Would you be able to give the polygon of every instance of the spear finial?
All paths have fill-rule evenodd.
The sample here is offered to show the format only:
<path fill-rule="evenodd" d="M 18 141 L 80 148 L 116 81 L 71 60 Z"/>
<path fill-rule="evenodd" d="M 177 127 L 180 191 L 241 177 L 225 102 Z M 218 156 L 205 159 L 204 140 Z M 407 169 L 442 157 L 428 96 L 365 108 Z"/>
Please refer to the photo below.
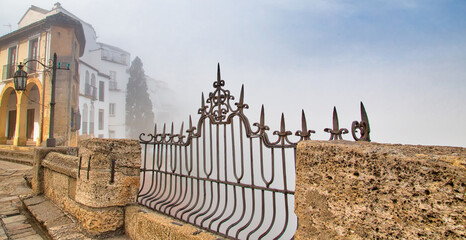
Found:
<path fill-rule="evenodd" d="M 217 75 L 217 81 L 220 82 L 221 80 L 220 65 L 218 62 Z"/>
<path fill-rule="evenodd" d="M 286 130 L 285 126 L 285 122 L 284 113 L 282 113 L 281 116 L 281 125 L 280 123 L 281 127 L 280 128 L 281 132 L 285 132 Z"/>
<path fill-rule="evenodd" d="M 306 118 L 304 110 L 302 110 L 302 129 L 303 133 L 306 133 L 307 131 L 307 125 Z"/>

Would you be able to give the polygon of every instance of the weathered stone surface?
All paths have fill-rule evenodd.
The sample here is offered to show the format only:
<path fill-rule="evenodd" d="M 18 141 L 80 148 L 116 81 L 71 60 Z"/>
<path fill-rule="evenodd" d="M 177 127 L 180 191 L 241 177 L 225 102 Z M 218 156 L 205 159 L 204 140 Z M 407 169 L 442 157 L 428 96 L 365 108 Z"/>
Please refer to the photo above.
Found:
<path fill-rule="evenodd" d="M 305 141 L 298 145 L 296 171 L 295 211 L 299 220 L 299 227 L 296 235 L 296 239 L 389 239 L 393 238 L 410 239 L 461 239 L 466 238 L 465 194 L 466 190 L 466 148 L 426 146 L 409 146 L 339 141 L 335 142 Z"/>
<path fill-rule="evenodd" d="M 31 236 L 22 237 L 15 240 L 43 240 L 45 239 L 40 236 L 41 235 L 36 234 L 34 235 L 29 235 Z"/>
<path fill-rule="evenodd" d="M 67 155 L 55 152 L 50 152 L 45 158 L 42 162 L 42 166 L 50 169 L 56 172 L 61 173 L 70 177 L 75 178 L 77 177 L 78 163 L 78 157 L 74 156 Z"/>
<path fill-rule="evenodd" d="M 77 222 L 69 217 L 69 214 L 65 214 L 64 210 L 58 207 L 50 200 L 41 196 L 36 196 L 23 202 L 26 207 L 38 222 L 44 226 L 51 237 L 55 240 L 83 240 L 98 239 L 87 236 L 81 232 L 81 228 L 79 227 L 80 219 L 86 218 L 90 221 L 100 221 L 93 215 L 85 216 L 86 212 L 79 216 L 80 218 Z M 95 235 L 100 239 L 127 239 L 124 237 L 103 238 L 100 233 Z M 62 205 L 68 206 L 73 203 L 77 204 L 69 198 L 67 200 L 63 199 L 66 204 Z M 75 208 L 68 208 L 71 210 L 76 210 L 76 205 Z"/>
<path fill-rule="evenodd" d="M 33 205 L 28 205 L 26 202 L 25 204 L 30 212 L 35 218 L 38 222 L 47 226 L 52 222 L 65 216 L 65 215 L 61 210 L 60 208 L 59 208 L 50 201 L 43 201 L 43 202 Z"/>
<path fill-rule="evenodd" d="M 31 185 L 33 192 L 37 195 L 42 194 L 44 189 L 43 188 L 43 177 L 42 162 L 48 153 L 53 152 L 58 152 L 64 154 L 66 154 L 72 156 L 77 156 L 77 150 L 79 150 L 75 147 L 64 147 L 48 148 L 44 148 L 40 147 L 34 149 L 33 172 L 32 176 Z"/>
<path fill-rule="evenodd" d="M 124 227 L 124 206 L 131 203 L 135 203 L 139 185 L 140 149 L 138 141 L 121 140 L 91 139 L 84 141 L 79 151 L 79 157 L 60 154 L 52 152 L 45 155 L 43 151 L 36 154 L 46 158 L 42 161 L 37 161 L 44 167 L 39 169 L 38 178 L 42 179 L 39 185 L 42 190 L 36 192 L 42 192 L 59 207 L 73 216 L 88 236 L 101 237 L 119 233 Z M 59 226 L 62 221 L 68 225 L 64 219 L 53 218 L 45 221 L 44 225 L 48 226 L 49 232 L 62 228 L 71 229 L 72 227 Z M 35 201 L 31 208 L 44 204 L 37 200 L 30 200 Z M 115 160 L 113 181 L 111 181 L 112 171 L 112 160 Z M 60 233 L 55 231 L 55 235 L 62 237 Z"/>
<path fill-rule="evenodd" d="M 203 231 L 191 225 L 183 223 L 160 214 L 141 206 L 134 205 L 126 207 L 125 212 L 126 217 L 125 222 L 125 230 L 127 235 L 133 240 L 178 240 L 203 239 L 201 240 L 210 239 L 222 239 L 217 236 Z"/>
<path fill-rule="evenodd" d="M 104 172 L 92 171 L 89 175 L 89 180 L 85 177 L 78 178 L 76 189 L 76 201 L 87 206 L 94 207 L 126 206 L 124 205 L 135 203 L 137 194 L 139 187 L 139 176 L 127 176 L 117 171 L 114 176 L 114 182 L 110 184 L 111 172 Z"/>
<path fill-rule="evenodd" d="M 31 206 L 36 205 L 45 201 L 47 201 L 47 199 L 45 197 L 41 196 L 36 196 L 26 199 L 23 200 L 23 203 L 29 206 Z"/>
<path fill-rule="evenodd" d="M 31 228 L 14 234 L 11 234 L 10 237 L 12 239 L 21 239 L 29 236 L 36 235 L 36 232 Z"/>
<path fill-rule="evenodd" d="M 58 206 L 63 207 L 63 203 L 64 199 L 68 197 L 69 188 L 69 176 L 56 172 L 47 168 L 44 168 L 44 191 L 45 195 L 57 204 Z"/>
<path fill-rule="evenodd" d="M 76 202 L 69 198 L 66 198 L 64 202 L 64 209 L 73 215 L 78 221 L 82 229 L 86 231 L 89 234 L 94 236 L 111 232 L 116 231 L 123 228 L 124 222 L 124 209 L 121 207 L 95 208 L 85 206 Z"/>
<path fill-rule="evenodd" d="M 68 225 L 55 226 L 47 229 L 51 237 L 55 240 L 89 240 L 91 239 L 80 232 L 79 229 L 76 224 L 66 224 Z"/>
<path fill-rule="evenodd" d="M 22 222 L 26 220 L 26 217 L 22 215 L 18 215 L 14 216 L 8 217 L 2 219 L 4 224 L 7 224 L 15 222 Z"/>
<path fill-rule="evenodd" d="M 88 139 L 80 142 L 79 154 L 82 156 L 82 167 L 87 168 L 89 159 L 91 162 L 91 169 L 108 169 L 111 164 L 112 160 L 116 160 L 116 168 L 133 168 L 140 169 L 140 146 L 139 141 L 126 139 Z"/>

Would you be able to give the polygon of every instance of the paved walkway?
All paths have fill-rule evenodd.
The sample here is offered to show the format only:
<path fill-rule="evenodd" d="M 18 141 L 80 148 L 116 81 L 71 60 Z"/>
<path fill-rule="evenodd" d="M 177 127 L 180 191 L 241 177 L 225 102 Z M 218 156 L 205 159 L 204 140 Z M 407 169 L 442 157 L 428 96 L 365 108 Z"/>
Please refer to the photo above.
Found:
<path fill-rule="evenodd" d="M 39 236 L 40 230 L 30 223 L 33 221 L 27 216 L 25 212 L 21 210 L 21 203 L 18 196 L 23 195 L 28 195 L 32 194 L 32 190 L 27 185 L 24 176 L 30 174 L 33 167 L 4 161 L 0 161 L 0 240 L 47 240 L 40 235 Z"/>

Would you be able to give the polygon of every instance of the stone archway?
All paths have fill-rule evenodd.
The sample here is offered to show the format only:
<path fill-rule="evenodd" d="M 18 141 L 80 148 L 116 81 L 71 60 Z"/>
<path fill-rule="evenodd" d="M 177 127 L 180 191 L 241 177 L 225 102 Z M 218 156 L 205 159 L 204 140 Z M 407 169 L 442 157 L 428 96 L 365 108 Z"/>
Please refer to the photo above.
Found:
<path fill-rule="evenodd" d="M 13 145 L 17 146 L 26 145 L 28 138 L 28 126 L 30 131 L 30 136 L 36 140 L 36 145 L 40 145 L 41 128 L 40 130 L 42 112 L 40 107 L 42 104 L 42 86 L 39 80 L 35 78 L 28 79 L 28 81 L 25 92 L 16 92 L 14 89 L 14 84 L 11 82 L 5 85 L 5 86 L 0 97 L 0 144 L 6 144 L 9 138 L 13 138 Z M 14 138 L 12 135 L 13 132 Z"/>
<path fill-rule="evenodd" d="M 17 98 L 16 93 L 13 86 L 13 83 L 6 85 L 3 90 L 0 96 L 0 144 L 7 144 L 7 140 L 12 139 L 15 134 L 16 127 L 16 112 Z"/>
<path fill-rule="evenodd" d="M 38 146 L 41 142 L 41 131 L 42 115 L 41 106 L 43 105 L 42 92 L 42 86 L 40 82 L 37 78 L 29 78 L 25 91 L 19 94 L 18 116 L 17 118 L 20 119 L 17 131 L 17 141 L 15 141 L 15 145 L 25 145 L 29 141 Z"/>

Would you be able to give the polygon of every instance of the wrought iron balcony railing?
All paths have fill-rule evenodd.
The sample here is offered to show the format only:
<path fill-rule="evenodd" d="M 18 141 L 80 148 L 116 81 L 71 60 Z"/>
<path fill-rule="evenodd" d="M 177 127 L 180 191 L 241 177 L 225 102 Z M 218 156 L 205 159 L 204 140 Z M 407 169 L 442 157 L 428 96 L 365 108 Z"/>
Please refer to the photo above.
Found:
<path fill-rule="evenodd" d="M 90 98 L 94 100 L 98 99 L 97 98 L 97 87 L 93 86 L 89 84 L 86 84 L 85 86 L 85 90 L 84 94 L 85 96 Z"/>

